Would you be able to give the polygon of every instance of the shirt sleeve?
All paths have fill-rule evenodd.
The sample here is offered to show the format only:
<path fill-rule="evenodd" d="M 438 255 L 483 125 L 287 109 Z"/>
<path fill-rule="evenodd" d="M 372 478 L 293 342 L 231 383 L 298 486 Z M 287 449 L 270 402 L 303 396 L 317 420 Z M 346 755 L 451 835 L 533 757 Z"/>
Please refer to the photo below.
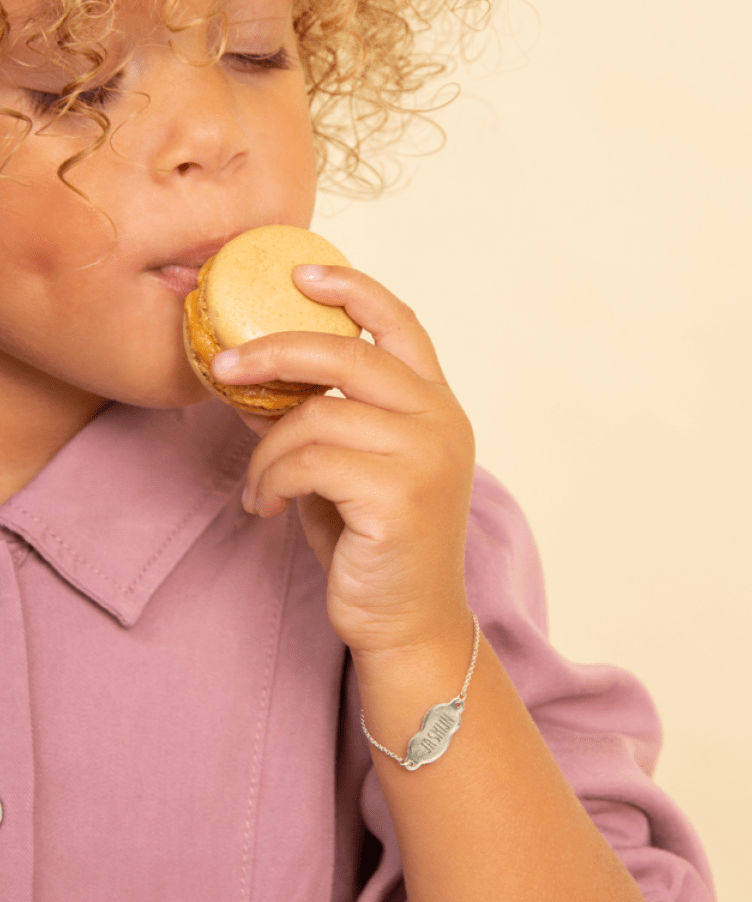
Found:
<path fill-rule="evenodd" d="M 539 558 L 528 524 L 514 500 L 490 475 L 478 470 L 469 526 L 466 560 L 466 581 L 470 604 L 560 766 L 588 813 L 636 880 L 647 902 L 712 902 L 715 898 L 711 872 L 703 849 L 688 819 L 651 778 L 661 744 L 661 725 L 649 694 L 639 681 L 628 672 L 612 666 L 572 664 L 557 653 L 548 640 L 544 586 Z M 358 767 L 350 767 L 350 774 L 359 773 L 359 801 L 363 826 L 360 848 L 368 849 L 373 863 L 364 867 L 355 897 L 358 902 L 404 902 L 406 895 L 400 872 L 399 852 L 386 807 L 359 728 L 357 691 L 350 676 L 344 735 L 360 746 Z"/>

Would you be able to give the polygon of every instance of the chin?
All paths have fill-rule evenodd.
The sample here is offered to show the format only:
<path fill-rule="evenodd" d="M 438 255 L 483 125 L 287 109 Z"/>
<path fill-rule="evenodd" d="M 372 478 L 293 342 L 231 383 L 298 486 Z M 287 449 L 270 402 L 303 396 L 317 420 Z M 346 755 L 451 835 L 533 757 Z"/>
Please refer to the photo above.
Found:
<path fill-rule="evenodd" d="M 193 382 L 180 387 L 152 393 L 150 397 L 140 402 L 136 400 L 135 405 L 156 409 L 167 409 L 189 407 L 210 400 L 214 397 L 209 391 L 194 378 Z"/>
<path fill-rule="evenodd" d="M 178 371 L 164 372 L 153 371 L 143 373 L 141 379 L 133 380 L 127 385 L 114 385 L 111 390 L 102 393 L 110 400 L 132 406 L 154 409 L 171 409 L 191 406 L 209 400 L 213 396 L 196 377 L 186 361 L 181 360 Z"/>

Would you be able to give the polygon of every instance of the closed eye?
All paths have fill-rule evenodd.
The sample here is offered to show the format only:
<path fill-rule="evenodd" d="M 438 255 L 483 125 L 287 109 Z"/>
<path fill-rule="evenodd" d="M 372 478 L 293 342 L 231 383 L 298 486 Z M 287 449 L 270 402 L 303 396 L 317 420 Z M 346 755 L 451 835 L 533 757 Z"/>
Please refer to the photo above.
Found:
<path fill-rule="evenodd" d="M 287 70 L 292 68 L 292 59 L 286 48 L 281 48 L 275 52 L 268 54 L 250 54 L 235 52 L 224 53 L 223 58 L 231 68 L 239 72 L 250 73 L 268 70 Z M 119 94 L 119 86 L 124 74 L 122 70 L 117 73 L 105 84 L 82 91 L 75 95 L 75 102 L 85 107 L 103 107 L 112 102 Z M 74 91 L 58 93 L 27 89 L 25 90 L 36 112 L 42 114 L 54 111 L 65 111 L 68 100 L 74 98 Z"/>
<path fill-rule="evenodd" d="M 232 52 L 225 53 L 222 58 L 229 63 L 231 67 L 241 71 L 251 72 L 253 71 L 274 69 L 285 70 L 292 68 L 292 58 L 284 47 L 271 54 L 251 54 Z"/>
<path fill-rule="evenodd" d="M 87 89 L 76 94 L 72 91 L 65 91 L 61 93 L 46 92 L 30 89 L 25 90 L 32 103 L 36 112 L 43 114 L 55 110 L 64 111 L 69 100 L 87 107 L 102 107 L 113 101 L 119 94 L 118 88 L 123 76 L 122 70 L 113 76 L 106 84 Z"/>

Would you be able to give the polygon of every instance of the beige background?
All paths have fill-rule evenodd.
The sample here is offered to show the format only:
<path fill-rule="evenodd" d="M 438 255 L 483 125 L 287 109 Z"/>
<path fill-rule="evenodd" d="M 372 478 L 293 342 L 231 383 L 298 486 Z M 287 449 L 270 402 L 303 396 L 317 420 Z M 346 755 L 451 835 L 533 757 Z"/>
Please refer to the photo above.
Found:
<path fill-rule="evenodd" d="M 748 902 L 752 897 L 750 752 L 752 705 L 750 548 L 752 544 L 752 316 L 750 267 L 752 228 L 752 6 L 733 0 L 633 0 L 629 4 L 591 0 L 535 0 L 535 11 L 514 0 L 507 15 L 496 13 L 501 50 L 491 42 L 483 61 L 457 73 L 463 97 L 440 117 L 450 139 L 444 151 L 410 164 L 408 186 L 369 204 L 322 198 L 314 227 L 340 245 L 356 266 L 373 274 L 415 308 L 435 339 L 448 376 L 475 424 L 479 459 L 518 496 L 540 544 L 548 581 L 553 641 L 573 660 L 614 662 L 631 669 L 650 686 L 663 716 L 666 738 L 657 778 L 693 819 L 708 849 L 722 902 Z"/>

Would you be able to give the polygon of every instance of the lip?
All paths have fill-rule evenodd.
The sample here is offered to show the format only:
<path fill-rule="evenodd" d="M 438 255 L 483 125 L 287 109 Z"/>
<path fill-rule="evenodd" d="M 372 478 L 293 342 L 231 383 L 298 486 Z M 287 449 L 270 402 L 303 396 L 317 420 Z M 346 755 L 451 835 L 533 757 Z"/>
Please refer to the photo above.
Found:
<path fill-rule="evenodd" d="M 197 287 L 199 267 L 191 267 L 175 264 L 169 264 L 149 271 L 150 273 L 178 296 L 184 298 Z"/>
<path fill-rule="evenodd" d="M 187 248 L 180 249 L 173 253 L 168 253 L 161 257 L 161 262 L 157 262 L 147 267 L 148 272 L 179 296 L 184 298 L 190 292 L 196 288 L 199 269 L 209 258 L 213 256 L 229 241 L 241 234 L 242 229 Z"/>
<path fill-rule="evenodd" d="M 199 269 L 208 259 L 214 255 L 228 242 L 239 235 L 242 231 L 237 231 L 227 235 L 166 255 L 161 263 L 153 268 L 162 268 L 166 266 L 178 266 Z"/>

